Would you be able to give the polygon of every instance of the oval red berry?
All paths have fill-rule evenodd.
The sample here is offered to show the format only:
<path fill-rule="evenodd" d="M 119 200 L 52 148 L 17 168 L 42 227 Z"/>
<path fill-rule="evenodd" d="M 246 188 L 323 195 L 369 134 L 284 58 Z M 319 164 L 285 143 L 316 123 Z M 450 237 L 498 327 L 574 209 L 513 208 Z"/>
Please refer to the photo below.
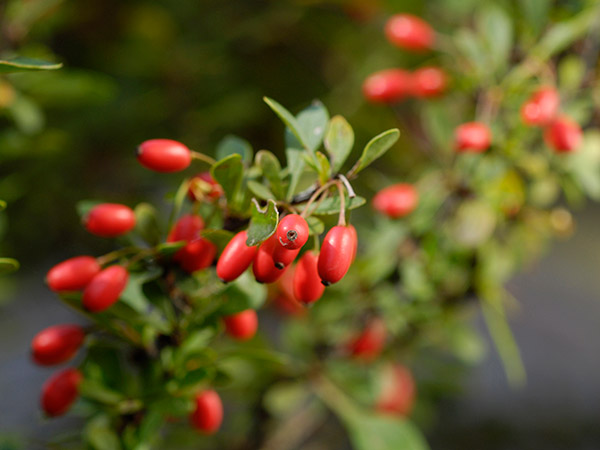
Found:
<path fill-rule="evenodd" d="M 391 103 L 398 102 L 404 99 L 407 95 L 411 93 L 412 85 L 412 77 L 407 71 L 400 69 L 387 69 L 372 74 L 366 78 L 362 86 L 363 94 L 368 101 L 376 103 Z"/>
<path fill-rule="evenodd" d="M 118 265 L 114 265 L 103 270 L 93 278 L 84 291 L 82 302 L 84 307 L 91 312 L 100 312 L 112 306 L 119 298 L 126 286 L 129 276 L 127 270 L 123 267 Z"/>
<path fill-rule="evenodd" d="M 373 207 L 381 213 L 391 218 L 398 218 L 403 217 L 411 213 L 416 207 L 418 203 L 418 192 L 411 184 L 402 183 L 390 186 L 379 191 L 373 198 Z"/>
<path fill-rule="evenodd" d="M 258 246 L 249 246 L 246 244 L 247 236 L 247 231 L 244 230 L 236 234 L 226 246 L 218 260 L 216 270 L 217 275 L 222 281 L 227 282 L 233 281 L 241 275 L 251 264 L 258 250 Z"/>
<path fill-rule="evenodd" d="M 96 259 L 90 256 L 78 256 L 66 260 L 56 265 L 49 270 L 46 276 L 46 282 L 51 290 L 56 292 L 65 291 L 74 291 L 82 289 L 87 285 L 96 274 L 100 272 L 101 268 Z"/>
<path fill-rule="evenodd" d="M 260 245 L 252 264 L 252 269 L 256 280 L 261 283 L 272 283 L 279 279 L 284 274 L 285 265 L 280 269 L 273 257 L 274 253 L 277 249 L 284 249 L 283 251 L 297 254 L 298 250 L 285 250 L 279 243 L 276 235 L 272 235 Z"/>
<path fill-rule="evenodd" d="M 152 139 L 144 142 L 137 148 L 137 156 L 140 163 L 147 168 L 159 172 L 167 173 L 180 171 L 186 168 L 190 165 L 192 158 L 190 149 L 182 143 L 168 139 Z"/>
<path fill-rule="evenodd" d="M 541 126 L 549 124 L 556 116 L 559 110 L 560 100 L 558 92 L 553 87 L 542 87 L 533 93 L 533 94 L 523 105 L 521 109 L 521 116 L 525 124 L 532 126 Z"/>
<path fill-rule="evenodd" d="M 445 92 L 448 83 L 446 74 L 443 70 L 437 67 L 424 67 L 415 71 L 412 76 L 412 94 L 417 97 L 426 98 L 430 98 L 439 96 Z"/>
<path fill-rule="evenodd" d="M 384 321 L 380 318 L 373 318 L 368 323 L 364 330 L 350 343 L 350 352 L 355 357 L 367 361 L 371 361 L 378 357 L 384 347 L 387 333 Z"/>
<path fill-rule="evenodd" d="M 255 310 L 251 309 L 248 309 L 233 315 L 227 316 L 223 318 L 227 333 L 232 337 L 238 340 L 247 340 L 252 338 L 256 333 L 258 326 L 258 318 Z"/>
<path fill-rule="evenodd" d="M 223 406 L 220 398 L 216 391 L 212 390 L 204 390 L 196 395 L 195 400 L 195 409 L 190 417 L 190 421 L 193 427 L 206 434 L 213 434 L 220 428 L 223 418 Z"/>
<path fill-rule="evenodd" d="M 297 214 L 289 214 L 279 221 L 276 231 L 276 235 L 280 245 L 290 250 L 300 249 L 307 241 L 309 236 L 309 228 L 305 219 Z"/>
<path fill-rule="evenodd" d="M 414 380 L 409 370 L 398 364 L 388 367 L 382 372 L 381 388 L 376 407 L 381 412 L 401 416 L 407 416 L 412 409 L 416 394 L 416 389 Z"/>
<path fill-rule="evenodd" d="M 491 132 L 485 124 L 478 122 L 470 122 L 461 125 L 455 129 L 455 147 L 458 152 L 466 152 L 479 153 L 488 149 L 491 143 Z"/>
<path fill-rule="evenodd" d="M 559 153 L 566 153 L 574 151 L 581 145 L 583 135 L 579 124 L 566 116 L 562 116 L 553 121 L 546 129 L 544 133 L 544 137 L 546 144 Z"/>
<path fill-rule="evenodd" d="M 321 282 L 318 270 L 318 256 L 312 251 L 308 251 L 301 257 L 296 266 L 294 271 L 293 286 L 293 293 L 295 299 L 304 304 L 310 304 L 320 299 L 326 287 Z"/>
<path fill-rule="evenodd" d="M 108 238 L 115 237 L 125 234 L 132 230 L 136 224 L 136 218 L 132 209 L 122 204 L 105 203 L 97 205 L 91 209 L 84 219 L 85 228 L 91 233 L 99 236 Z"/>
<path fill-rule="evenodd" d="M 41 406 L 44 412 L 49 416 L 57 416 L 65 414 L 79 395 L 78 388 L 83 377 L 79 371 L 72 368 L 68 368 L 56 374 L 46 381 L 42 387 Z"/>
<path fill-rule="evenodd" d="M 341 280 L 347 272 L 351 264 L 356 251 L 356 233 L 352 231 L 349 227 L 339 225 L 330 229 L 324 239 L 318 259 L 318 272 L 323 284 L 327 285 L 335 283 Z"/>
<path fill-rule="evenodd" d="M 73 357 L 80 347 L 85 337 L 85 333 L 82 327 L 78 325 L 68 325 L 58 325 L 49 327 L 39 332 L 33 339 L 31 344 L 32 358 L 37 364 L 44 365 L 50 365 L 59 364 L 69 360 Z"/>
<path fill-rule="evenodd" d="M 434 32 L 430 25 L 419 17 L 409 14 L 398 14 L 391 17 L 387 22 L 385 26 L 385 34 L 389 42 L 401 48 L 413 51 L 422 51 L 430 49 L 433 45 L 434 41 Z"/>

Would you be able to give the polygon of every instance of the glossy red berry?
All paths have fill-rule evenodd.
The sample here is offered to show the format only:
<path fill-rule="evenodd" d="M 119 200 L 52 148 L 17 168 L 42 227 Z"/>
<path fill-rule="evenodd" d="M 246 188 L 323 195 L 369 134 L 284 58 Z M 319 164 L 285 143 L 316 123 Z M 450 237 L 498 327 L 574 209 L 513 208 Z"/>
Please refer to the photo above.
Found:
<path fill-rule="evenodd" d="M 39 332 L 33 339 L 31 344 L 32 358 L 37 364 L 44 365 L 52 365 L 62 363 L 72 358 L 78 350 L 83 342 L 85 335 L 84 329 L 78 325 L 58 325 L 49 327 Z"/>
<path fill-rule="evenodd" d="M 95 276 L 84 290 L 82 302 L 84 307 L 91 312 L 100 312 L 112 306 L 119 298 L 126 286 L 129 276 L 127 271 L 124 267 L 117 265 L 113 265 L 103 270 Z"/>
<path fill-rule="evenodd" d="M 134 228 L 136 224 L 136 218 L 132 209 L 124 205 L 110 203 L 98 204 L 92 208 L 84 219 L 84 226 L 89 232 L 102 237 L 116 237 L 125 234 Z"/>
<path fill-rule="evenodd" d="M 182 143 L 173 140 L 165 139 L 151 139 L 143 142 L 137 149 L 137 156 L 140 163 L 147 168 L 159 172 L 167 173 L 180 171 L 186 168 L 190 165 L 192 158 L 190 149 Z"/>
<path fill-rule="evenodd" d="M 394 415 L 405 416 L 409 414 L 413 406 L 416 394 L 416 389 L 414 380 L 409 370 L 398 364 L 387 367 L 382 374 L 382 385 L 376 407 L 381 412 Z"/>
<path fill-rule="evenodd" d="M 352 238 L 354 242 L 354 246 L 352 254 L 352 260 L 353 262 L 356 257 L 358 249 L 358 237 L 356 229 L 353 225 L 349 224 L 348 227 L 350 231 L 352 234 Z"/>
<path fill-rule="evenodd" d="M 78 256 L 66 260 L 56 265 L 49 270 L 46 276 L 46 282 L 51 290 L 56 292 L 65 291 L 76 291 L 84 288 L 101 269 L 95 258 L 88 256 Z"/>
<path fill-rule="evenodd" d="M 401 183 L 390 186 L 379 191 L 373 198 L 373 207 L 381 213 L 391 218 L 398 218 L 403 217 L 411 213 L 416 207 L 418 203 L 418 192 L 411 184 Z"/>
<path fill-rule="evenodd" d="M 279 221 L 276 231 L 276 235 L 279 242 L 282 246 L 289 250 L 299 249 L 307 242 L 309 235 L 309 228 L 305 219 L 301 216 L 297 214 L 289 214 Z"/>
<path fill-rule="evenodd" d="M 227 333 L 232 337 L 238 340 L 247 340 L 252 338 L 256 333 L 258 326 L 258 318 L 255 310 L 251 309 L 247 309 L 236 314 L 224 317 L 224 321 Z"/>
<path fill-rule="evenodd" d="M 213 178 L 209 172 L 203 172 L 193 177 L 190 182 L 190 186 L 188 190 L 188 197 L 193 201 L 202 201 L 204 200 L 213 201 L 219 198 L 223 195 L 222 187 Z"/>
<path fill-rule="evenodd" d="M 46 381 L 42 387 L 41 406 L 44 412 L 49 416 L 58 416 L 66 413 L 77 398 L 79 394 L 78 389 L 83 377 L 79 371 L 73 368 L 69 368 L 59 372 Z"/>
<path fill-rule="evenodd" d="M 364 96 L 368 101 L 378 103 L 391 103 L 398 102 L 405 98 L 411 92 L 412 78 L 410 73 L 401 69 L 387 69 L 372 74 L 365 79 L 362 88 Z"/>
<path fill-rule="evenodd" d="M 347 226 L 338 225 L 330 229 L 324 239 L 318 259 L 318 272 L 323 284 L 328 285 L 338 282 L 344 277 L 350 266 L 355 255 L 356 241 L 356 234 Z"/>
<path fill-rule="evenodd" d="M 491 143 L 491 132 L 485 124 L 478 122 L 469 122 L 458 126 L 455 131 L 455 147 L 458 152 L 466 152 L 479 153 L 488 149 Z"/>
<path fill-rule="evenodd" d="M 549 124 L 557 115 L 559 108 L 560 100 L 558 92 L 553 87 L 543 87 L 534 92 L 533 94 L 523 105 L 521 109 L 521 116 L 525 124 L 532 126 L 541 126 Z"/>
<path fill-rule="evenodd" d="M 553 121 L 546 129 L 544 133 L 544 137 L 547 144 L 557 152 L 562 153 L 566 153 L 574 151 L 579 147 L 582 141 L 582 131 L 578 123 L 565 116 L 562 116 Z"/>
<path fill-rule="evenodd" d="M 206 434 L 213 434 L 220 428 L 223 418 L 223 406 L 220 398 L 216 391 L 212 390 L 204 390 L 196 395 L 195 400 L 195 409 L 189 418 L 193 427 Z"/>
<path fill-rule="evenodd" d="M 289 250 L 284 247 L 280 245 L 275 245 L 273 250 L 272 257 L 274 264 L 277 269 L 281 270 L 290 265 L 296 258 L 301 249 Z"/>
<path fill-rule="evenodd" d="M 279 279 L 283 274 L 285 270 L 281 270 L 273 258 L 274 252 L 278 249 L 282 249 L 283 251 L 297 254 L 299 250 L 287 250 L 280 246 L 275 233 L 261 244 L 256 254 L 252 264 L 252 269 L 256 280 L 261 283 L 271 283 Z M 285 264 L 283 268 L 285 269 Z"/>
<path fill-rule="evenodd" d="M 217 248 L 212 242 L 204 238 L 199 238 L 190 242 L 177 252 L 174 258 L 185 272 L 192 273 L 207 268 L 212 264 L 216 256 Z"/>
<path fill-rule="evenodd" d="M 295 268 L 293 282 L 293 293 L 295 299 L 304 304 L 310 304 L 320 299 L 326 287 L 321 282 L 318 270 L 318 261 L 319 257 L 312 251 L 307 251 L 299 260 Z"/>
<path fill-rule="evenodd" d="M 216 270 L 217 276 L 224 282 L 229 282 L 234 280 L 240 276 L 251 264 L 258 250 L 258 246 L 250 246 L 246 245 L 247 235 L 247 231 L 244 230 L 236 234 L 226 246 L 218 260 Z"/>
<path fill-rule="evenodd" d="M 167 238 L 167 242 L 171 242 L 184 241 L 188 242 L 199 237 L 200 237 L 200 231 L 204 228 L 204 224 L 203 220 L 199 215 L 188 214 L 179 218 L 169 233 Z"/>
<path fill-rule="evenodd" d="M 437 67 L 424 67 L 415 71 L 412 75 L 412 96 L 423 98 L 430 98 L 439 96 L 445 92 L 448 83 L 447 76 L 443 70 Z"/>
<path fill-rule="evenodd" d="M 364 330 L 350 343 L 350 351 L 354 357 L 367 361 L 371 361 L 378 357 L 384 347 L 387 333 L 384 321 L 380 318 L 373 318 L 368 323 Z"/>
<path fill-rule="evenodd" d="M 416 16 L 409 14 L 398 14 L 391 17 L 387 22 L 385 26 L 385 33 L 388 40 L 393 44 L 401 48 L 413 51 L 422 51 L 431 49 L 434 42 L 434 34 L 433 30 L 427 22 Z"/>

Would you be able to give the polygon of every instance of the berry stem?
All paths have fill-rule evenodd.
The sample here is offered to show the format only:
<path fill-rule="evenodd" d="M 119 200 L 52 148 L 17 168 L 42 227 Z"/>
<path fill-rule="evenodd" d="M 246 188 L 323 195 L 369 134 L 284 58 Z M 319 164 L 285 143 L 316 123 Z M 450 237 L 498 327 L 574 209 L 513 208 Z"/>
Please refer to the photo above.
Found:
<path fill-rule="evenodd" d="M 301 214 L 301 217 L 306 218 L 308 215 L 309 208 L 312 204 L 323 192 L 337 182 L 333 181 L 335 180 L 330 180 L 319 188 L 314 193 L 310 198 L 304 208 Z"/>
<path fill-rule="evenodd" d="M 337 176 L 343 183 L 349 195 L 350 200 L 351 199 L 357 196 L 352 186 L 346 177 L 342 174 L 338 174 Z"/>
<path fill-rule="evenodd" d="M 199 160 L 204 162 L 212 166 L 213 165 L 217 162 L 214 158 L 211 157 L 202 153 L 194 151 L 191 151 L 191 155 L 193 159 Z"/>
<path fill-rule="evenodd" d="M 346 226 L 345 209 L 346 206 L 345 201 L 345 195 L 343 187 L 341 186 L 344 184 L 338 181 L 334 184 L 336 184 L 340 198 L 340 208 L 338 222 L 338 226 Z"/>
<path fill-rule="evenodd" d="M 135 246 L 130 246 L 128 247 L 122 248 L 108 253 L 104 255 L 99 257 L 96 259 L 99 265 L 103 266 L 128 254 L 133 253 L 139 251 L 139 248 Z"/>

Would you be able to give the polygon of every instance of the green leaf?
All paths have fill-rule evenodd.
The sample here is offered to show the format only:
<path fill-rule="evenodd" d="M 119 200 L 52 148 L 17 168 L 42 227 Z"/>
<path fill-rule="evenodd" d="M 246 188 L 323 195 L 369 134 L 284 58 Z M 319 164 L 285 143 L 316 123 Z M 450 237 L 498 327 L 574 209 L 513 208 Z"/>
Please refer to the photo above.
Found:
<path fill-rule="evenodd" d="M 325 227 L 323 222 L 319 219 L 317 217 L 311 216 L 306 219 L 306 220 L 309 227 L 309 232 L 312 234 L 319 235 L 324 232 Z"/>
<path fill-rule="evenodd" d="M 268 200 L 276 198 L 275 194 L 265 185 L 254 180 L 248 180 L 247 185 L 248 189 L 258 198 L 264 200 Z"/>
<path fill-rule="evenodd" d="M 251 144 L 247 141 L 234 135 L 227 135 L 218 143 L 216 151 L 216 159 L 221 160 L 231 155 L 236 154 L 241 155 L 243 163 L 249 164 L 252 162 L 253 152 Z"/>
<path fill-rule="evenodd" d="M 317 100 L 312 103 L 309 107 L 301 111 L 296 117 L 299 128 L 302 138 L 302 144 L 312 152 L 319 148 L 323 140 L 329 119 L 329 114 L 327 110 L 321 102 Z"/>
<path fill-rule="evenodd" d="M 19 269 L 20 265 L 18 261 L 12 258 L 2 257 L 0 257 L 0 272 L 1 274 L 5 274 L 13 272 Z"/>
<path fill-rule="evenodd" d="M 82 200 L 78 202 L 77 201 L 76 208 L 77 212 L 81 220 L 85 220 L 86 217 L 92 208 L 102 203 L 102 201 L 94 200 Z"/>
<path fill-rule="evenodd" d="M 218 251 L 221 252 L 233 237 L 233 233 L 229 231 L 220 229 L 206 229 L 201 231 L 200 235 L 210 241 L 217 246 Z"/>
<path fill-rule="evenodd" d="M 91 379 L 84 379 L 79 386 L 79 392 L 83 397 L 94 400 L 101 403 L 109 405 L 116 405 L 125 399 L 125 396 L 121 393 L 113 390 L 105 386 L 98 381 Z"/>
<path fill-rule="evenodd" d="M 288 165 L 290 179 L 287 193 L 286 198 L 288 201 L 291 200 L 295 193 L 299 181 L 304 170 L 305 164 L 303 157 L 305 151 L 299 149 L 288 147 L 286 149 L 286 153 L 287 167 Z"/>
<path fill-rule="evenodd" d="M 158 214 L 154 206 L 148 203 L 140 203 L 135 207 L 134 211 L 136 219 L 136 225 L 135 230 L 149 245 L 154 246 L 159 244 L 161 240 L 161 232 L 157 216 Z"/>
<path fill-rule="evenodd" d="M 62 63 L 54 63 L 38 59 L 23 57 L 19 57 L 6 60 L 0 60 L 0 73 L 10 73 L 31 71 L 54 70 L 58 69 L 62 67 Z"/>
<path fill-rule="evenodd" d="M 125 289 L 121 294 L 120 299 L 140 314 L 147 314 L 150 306 L 149 302 L 142 290 L 142 285 L 147 282 L 158 278 L 162 272 L 160 268 L 156 268 L 155 270 L 139 273 L 130 273 L 129 276 L 128 282 Z"/>
<path fill-rule="evenodd" d="M 576 91 L 580 86 L 584 78 L 586 71 L 585 63 L 581 57 L 574 55 L 570 55 L 561 59 L 558 69 L 560 85 L 561 90 Z"/>
<path fill-rule="evenodd" d="M 273 200 L 269 200 L 265 208 L 261 208 L 256 199 L 253 199 L 251 206 L 251 218 L 248 230 L 248 237 L 246 243 L 249 246 L 257 245 L 265 240 L 275 232 L 278 223 L 279 215 L 275 202 Z"/>
<path fill-rule="evenodd" d="M 183 342 L 181 346 L 177 349 L 174 358 L 176 365 L 184 365 L 187 360 L 206 351 L 212 338 L 214 337 L 215 333 L 213 329 L 209 328 L 204 328 L 200 330 L 190 333 Z"/>
<path fill-rule="evenodd" d="M 120 441 L 117 435 L 113 430 L 110 423 L 110 419 L 104 415 L 99 415 L 89 421 L 86 425 L 84 431 L 85 439 L 92 449 L 97 450 L 118 450 L 122 448 Z"/>
<path fill-rule="evenodd" d="M 329 161 L 325 155 L 322 152 L 318 151 L 316 153 L 316 159 L 318 164 L 317 171 L 318 171 L 320 184 L 323 185 L 329 180 L 331 173 L 331 169 Z"/>
<path fill-rule="evenodd" d="M 7 208 L 7 204 L 6 201 L 2 200 L 0 200 L 0 211 L 2 211 L 6 209 Z"/>
<path fill-rule="evenodd" d="M 276 198 L 283 198 L 285 194 L 280 174 L 281 174 L 281 166 L 276 156 L 272 153 L 266 150 L 260 150 L 257 154 L 255 159 L 257 165 L 261 168 L 263 176 L 266 178 L 269 183 L 271 191 L 276 195 Z"/>
<path fill-rule="evenodd" d="M 354 144 L 354 133 L 352 128 L 344 117 L 337 115 L 330 120 L 327 132 L 325 137 L 324 144 L 326 150 L 330 156 L 333 172 L 335 173 L 339 172 L 347 158 L 350 154 Z"/>
<path fill-rule="evenodd" d="M 510 16 L 498 5 L 492 3 L 486 5 L 477 18 L 479 31 L 484 37 L 488 51 L 487 56 L 491 63 L 491 68 L 501 68 L 507 65 L 512 47 L 513 37 L 513 30 Z"/>
<path fill-rule="evenodd" d="M 239 154 L 232 154 L 222 159 L 213 165 L 211 169 L 211 176 L 220 184 L 223 189 L 229 205 L 235 208 L 236 204 L 237 196 L 240 190 L 243 177 L 243 171 L 242 156 Z"/>
<path fill-rule="evenodd" d="M 267 97 L 263 97 L 263 99 L 267 104 L 276 114 L 283 122 L 291 132 L 298 141 L 299 143 L 308 148 L 306 141 L 302 134 L 301 128 L 296 118 L 284 107 L 280 104 L 274 100 Z"/>
<path fill-rule="evenodd" d="M 338 214 L 341 206 L 340 198 L 337 194 L 335 197 L 329 197 L 322 201 L 316 209 L 311 213 L 317 215 L 329 215 Z M 362 197 L 357 196 L 351 199 L 346 196 L 346 210 L 351 210 L 359 207 L 365 204 L 366 200 Z"/>
<path fill-rule="evenodd" d="M 400 131 L 397 129 L 390 129 L 376 136 L 367 143 L 360 158 L 349 173 L 349 176 L 358 174 L 358 173 L 384 154 L 388 150 L 396 143 L 400 135 Z"/>
<path fill-rule="evenodd" d="M 155 247 L 156 251 L 162 255 L 166 256 L 170 256 L 177 252 L 180 249 L 185 246 L 186 243 L 183 240 L 178 242 L 167 242 L 159 244 Z"/>
<path fill-rule="evenodd" d="M 247 270 L 245 273 L 233 282 L 228 284 L 226 289 L 222 292 L 225 300 L 219 311 L 219 315 L 231 315 L 247 309 L 259 309 L 265 301 L 267 296 L 267 288 L 264 284 L 258 283 Z"/>

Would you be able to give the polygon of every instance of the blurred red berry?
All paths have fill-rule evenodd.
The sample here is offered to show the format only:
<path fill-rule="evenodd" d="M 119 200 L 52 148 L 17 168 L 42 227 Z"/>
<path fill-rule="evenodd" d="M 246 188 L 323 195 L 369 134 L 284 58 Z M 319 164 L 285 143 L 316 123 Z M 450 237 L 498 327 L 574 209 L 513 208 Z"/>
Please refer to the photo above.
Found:
<path fill-rule="evenodd" d="M 246 245 L 247 235 L 247 231 L 244 230 L 236 234 L 226 246 L 218 260 L 216 269 L 217 275 L 223 282 L 229 282 L 234 280 L 240 276 L 251 264 L 258 250 L 258 246 L 250 246 Z"/>
<path fill-rule="evenodd" d="M 432 48 L 434 41 L 434 32 L 430 25 L 419 17 L 409 14 L 398 14 L 391 17 L 387 22 L 385 26 L 385 34 L 389 42 L 401 48 L 412 51 L 424 51 Z"/>
<path fill-rule="evenodd" d="M 186 168 L 190 165 L 192 157 L 191 152 L 188 147 L 181 143 L 173 140 L 165 139 L 151 139 L 143 142 L 137 149 L 137 156 L 140 163 L 147 168 L 159 172 L 167 173 L 180 171 Z"/>
<path fill-rule="evenodd" d="M 354 357 L 367 361 L 371 361 L 378 357 L 384 347 L 387 333 L 384 321 L 380 318 L 373 318 L 368 323 L 364 330 L 350 343 L 350 351 Z"/>
<path fill-rule="evenodd" d="M 323 294 L 325 287 L 321 282 L 318 270 L 318 261 L 319 257 L 312 251 L 307 251 L 299 260 L 295 268 L 293 283 L 293 294 L 295 299 L 304 304 L 310 304 L 320 299 Z"/>
<path fill-rule="evenodd" d="M 84 227 L 91 233 L 103 237 L 116 237 L 127 233 L 135 227 L 136 223 L 136 218 L 132 209 L 124 205 L 111 203 L 103 203 L 95 206 L 91 209 L 84 219 Z"/>
<path fill-rule="evenodd" d="M 578 123 L 566 116 L 562 116 L 553 121 L 545 130 L 544 137 L 547 145 L 559 153 L 566 153 L 574 151 L 581 145 L 583 135 L 580 127 Z"/>
<path fill-rule="evenodd" d="M 196 395 L 195 400 L 195 409 L 190 417 L 190 421 L 193 427 L 206 434 L 213 434 L 220 428 L 223 418 L 223 406 L 220 398 L 216 391 L 212 390 L 204 390 Z"/>
<path fill-rule="evenodd" d="M 406 216 L 412 212 L 416 207 L 418 203 L 418 192 L 411 184 L 399 183 L 380 190 L 373 198 L 373 207 L 382 214 L 394 219 Z"/>
<path fill-rule="evenodd" d="M 384 413 L 402 416 L 406 416 L 411 412 L 415 399 L 416 393 L 416 389 L 413 377 L 409 370 L 401 365 L 397 364 L 387 367 L 382 374 L 382 385 L 376 406 L 377 410 Z"/>
<path fill-rule="evenodd" d="M 62 363 L 71 359 L 79 349 L 85 337 L 85 331 L 80 325 L 54 325 L 41 331 L 33 338 L 31 345 L 32 358 L 37 364 L 44 365 L 53 365 Z"/>
<path fill-rule="evenodd" d="M 51 290 L 56 292 L 65 291 L 76 291 L 84 288 L 101 269 L 95 258 L 88 256 L 78 256 L 66 260 L 56 265 L 49 270 L 46 276 L 46 282 Z"/>
<path fill-rule="evenodd" d="M 91 312 L 100 312 L 112 306 L 119 298 L 126 286 L 128 281 L 129 275 L 127 271 L 124 267 L 118 265 L 114 265 L 103 270 L 95 276 L 84 290 L 82 302 L 84 307 Z"/>
<path fill-rule="evenodd" d="M 328 285 L 335 283 L 341 280 L 347 272 L 355 255 L 356 241 L 356 234 L 347 226 L 338 225 L 330 229 L 326 235 L 323 242 L 318 259 L 318 272 L 323 284 Z"/>
<path fill-rule="evenodd" d="M 365 79 L 362 87 L 364 96 L 368 101 L 378 103 L 390 103 L 399 102 L 411 93 L 412 79 L 411 74 L 404 70 L 400 69 L 387 69 L 372 74 Z"/>
<path fill-rule="evenodd" d="M 200 216 L 192 214 L 186 214 L 179 218 L 169 233 L 167 238 L 167 242 L 171 242 L 184 241 L 188 242 L 192 240 L 200 237 L 200 231 L 204 228 L 204 224 L 203 220 Z"/>
<path fill-rule="evenodd" d="M 549 124 L 557 115 L 559 108 L 560 100 L 559 95 L 555 88 L 551 87 L 542 87 L 533 93 L 533 94 L 523 105 L 521 109 L 521 116 L 525 124 L 532 126 L 541 126 Z"/>
<path fill-rule="evenodd" d="M 207 268 L 212 264 L 216 256 L 217 248 L 212 242 L 204 238 L 199 238 L 190 242 L 177 252 L 174 258 L 185 272 L 192 273 Z"/>
<path fill-rule="evenodd" d="M 69 368 L 59 372 L 46 381 L 42 387 L 41 406 L 44 412 L 49 416 L 58 416 L 66 413 L 77 398 L 79 394 L 78 389 L 83 377 L 79 371 L 73 368 Z"/>
<path fill-rule="evenodd" d="M 478 122 L 469 122 L 458 126 L 455 131 L 455 147 L 458 152 L 466 152 L 479 153 L 488 149 L 491 144 L 491 132 L 486 124 Z"/>
<path fill-rule="evenodd" d="M 255 310 L 251 309 L 247 309 L 236 314 L 228 316 L 223 318 L 227 333 L 232 337 L 238 340 L 247 340 L 252 338 L 256 333 L 258 326 L 258 318 Z"/>
<path fill-rule="evenodd" d="M 447 76 L 441 68 L 435 67 L 424 67 L 415 71 L 412 75 L 412 95 L 423 98 L 430 98 L 439 96 L 445 92 L 448 83 Z"/>

